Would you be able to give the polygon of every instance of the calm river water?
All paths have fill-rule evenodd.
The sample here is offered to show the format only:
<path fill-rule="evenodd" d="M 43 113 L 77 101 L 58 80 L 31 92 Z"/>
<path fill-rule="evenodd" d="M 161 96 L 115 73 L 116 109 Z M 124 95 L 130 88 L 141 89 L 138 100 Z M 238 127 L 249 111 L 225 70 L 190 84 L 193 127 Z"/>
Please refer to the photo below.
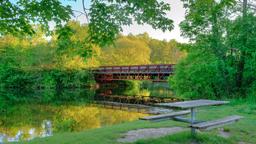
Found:
<path fill-rule="evenodd" d="M 32 139 L 36 137 L 45 137 L 53 135 L 55 133 L 81 131 L 95 128 L 99 128 L 103 126 L 116 124 L 136 120 L 140 117 L 148 115 L 140 112 L 121 109 L 117 109 L 107 108 L 95 103 L 95 100 L 99 98 L 97 91 L 89 89 L 83 90 L 50 91 L 7 91 L 1 92 L 0 113 L 0 144 L 6 142 L 11 142 Z M 142 93 L 140 93 L 150 97 L 150 94 L 166 96 L 170 95 L 170 92 L 166 92 L 166 90 L 157 88 L 158 89 L 141 89 Z"/>

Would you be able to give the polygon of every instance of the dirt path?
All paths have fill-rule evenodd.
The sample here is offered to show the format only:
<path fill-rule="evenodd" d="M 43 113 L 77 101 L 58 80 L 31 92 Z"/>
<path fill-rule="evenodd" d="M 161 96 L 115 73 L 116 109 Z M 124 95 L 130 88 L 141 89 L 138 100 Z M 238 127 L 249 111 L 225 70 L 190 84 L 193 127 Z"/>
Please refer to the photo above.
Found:
<path fill-rule="evenodd" d="M 180 132 L 185 130 L 185 128 L 179 127 L 171 127 L 167 128 L 154 128 L 140 129 L 128 131 L 127 133 L 123 134 L 123 136 L 116 141 L 120 142 L 134 142 L 140 139 L 156 138 L 161 137 L 172 134 Z"/>

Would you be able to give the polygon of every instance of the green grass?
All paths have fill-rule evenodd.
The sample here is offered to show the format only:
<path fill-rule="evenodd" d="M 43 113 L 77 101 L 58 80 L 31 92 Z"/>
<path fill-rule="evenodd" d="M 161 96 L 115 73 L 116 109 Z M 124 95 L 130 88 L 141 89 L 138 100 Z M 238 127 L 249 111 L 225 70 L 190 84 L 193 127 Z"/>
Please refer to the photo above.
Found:
<path fill-rule="evenodd" d="M 134 143 L 137 144 L 195 144 L 199 143 L 206 144 L 226 144 L 233 143 L 229 140 L 218 136 L 207 134 L 203 134 L 205 133 L 200 134 L 195 137 L 192 137 L 190 132 L 183 132 L 181 133 L 176 134 L 169 136 L 164 137 L 156 139 L 141 140 Z"/>
<path fill-rule="evenodd" d="M 236 144 L 239 142 L 251 143 L 252 144 L 256 143 L 256 105 L 247 104 L 243 102 L 239 102 L 235 101 L 228 105 L 224 106 L 220 106 L 204 108 L 198 109 L 197 118 L 203 120 L 208 120 L 217 118 L 221 118 L 230 115 L 240 115 L 245 117 L 237 123 L 230 125 L 225 126 L 224 129 L 225 131 L 229 131 L 231 135 L 229 138 L 223 138 L 218 135 L 218 129 L 213 130 L 205 132 L 201 132 L 197 134 L 196 138 L 192 139 L 189 131 L 181 132 L 176 134 L 163 137 L 155 139 L 141 140 L 134 143 L 139 144 L 175 144 L 186 143 L 190 144 L 194 142 L 196 143 L 211 144 Z M 122 133 L 130 130 L 142 128 L 157 127 L 166 127 L 179 126 L 186 127 L 187 125 L 179 122 L 169 121 L 157 122 L 135 121 L 111 126 L 107 126 L 102 128 L 85 131 L 81 132 L 71 133 L 63 133 L 55 134 L 54 136 L 45 138 L 37 138 L 27 143 L 32 144 L 117 144 L 116 139 L 120 137 Z"/>

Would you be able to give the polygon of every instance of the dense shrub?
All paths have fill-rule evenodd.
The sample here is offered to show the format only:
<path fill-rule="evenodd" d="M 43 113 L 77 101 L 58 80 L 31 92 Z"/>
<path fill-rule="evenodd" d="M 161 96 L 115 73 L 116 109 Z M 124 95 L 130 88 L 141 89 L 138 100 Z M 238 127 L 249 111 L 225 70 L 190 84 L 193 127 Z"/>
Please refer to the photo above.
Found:
<path fill-rule="evenodd" d="M 50 89 L 69 88 L 80 88 L 88 86 L 94 82 L 93 75 L 92 73 L 87 70 L 51 70 L 25 71 L 14 69 L 9 69 L 8 73 L 7 73 L 2 74 L 0 78 L 1 82 L 1 87 L 4 88 L 10 88 L 31 89 Z"/>
<path fill-rule="evenodd" d="M 185 49 L 188 53 L 187 57 L 178 64 L 175 69 L 175 74 L 173 78 L 170 78 L 170 83 L 177 95 L 189 98 L 213 98 L 234 97 L 234 96 L 243 98 L 255 96 L 256 64 L 256 58 L 255 54 L 256 50 L 256 14 L 250 10 L 244 4 L 244 8 L 236 5 L 235 1 L 224 2 L 208 1 L 185 1 L 186 10 L 185 20 L 181 22 L 180 27 L 183 35 L 190 39 L 192 43 L 185 45 L 181 45 L 181 48 Z M 235 11 L 240 14 L 234 16 L 226 13 L 229 11 Z"/>
<path fill-rule="evenodd" d="M 177 95 L 184 98 L 191 98 L 195 99 L 204 97 L 205 98 L 219 98 L 222 96 L 226 96 L 229 91 L 227 90 L 228 88 L 227 78 L 224 77 L 223 70 L 219 69 L 224 67 L 225 66 L 221 65 L 222 62 L 217 58 L 214 55 L 201 52 L 202 51 L 191 54 L 189 54 L 187 58 L 181 61 L 180 62 L 175 68 L 175 74 L 174 76 L 169 78 L 169 80 L 171 87 L 175 90 L 176 94 Z"/>

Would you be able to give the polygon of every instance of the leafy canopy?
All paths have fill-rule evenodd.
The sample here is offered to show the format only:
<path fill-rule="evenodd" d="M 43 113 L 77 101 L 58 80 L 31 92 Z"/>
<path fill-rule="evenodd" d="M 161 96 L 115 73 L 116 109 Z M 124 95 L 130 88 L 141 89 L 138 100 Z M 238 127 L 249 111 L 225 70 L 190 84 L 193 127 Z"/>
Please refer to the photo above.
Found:
<path fill-rule="evenodd" d="M 102 46 L 112 43 L 122 29 L 122 25 L 129 25 L 133 23 L 133 21 L 139 24 L 143 24 L 145 23 L 150 25 L 156 29 L 160 29 L 164 31 L 168 30 L 172 30 L 173 26 L 173 21 L 165 16 L 169 12 L 170 8 L 169 4 L 155 0 L 140 1 L 136 0 L 91 0 L 91 5 L 89 9 L 88 15 L 89 21 L 89 35 L 86 40 L 86 41 L 90 43 L 95 44 Z M 54 22 L 57 27 L 62 27 L 62 24 L 67 22 L 72 16 L 73 12 L 70 6 L 64 6 L 60 0 L 18 0 L 14 1 L 8 0 L 0 0 L 1 7 L 0 8 L 0 35 L 11 34 L 32 34 L 35 32 L 33 28 L 33 24 L 40 24 L 44 30 L 49 31 L 49 22 Z M 83 13 L 87 13 L 85 8 Z"/>
<path fill-rule="evenodd" d="M 70 6 L 64 6 L 60 1 L 56 0 L 17 0 L 13 1 L 9 0 L 0 0 L 0 35 L 11 34 L 17 35 L 18 34 L 31 34 L 35 33 L 35 32 L 32 25 L 35 24 L 40 24 L 44 30 L 49 30 L 49 22 L 54 21 L 57 26 L 61 26 L 62 22 L 67 22 L 71 17 L 72 11 Z"/>
<path fill-rule="evenodd" d="M 252 4 L 244 0 L 242 4 L 238 1 L 234 0 L 183 0 L 186 11 L 185 20 L 180 25 L 183 35 L 189 38 L 193 43 L 182 47 L 187 50 L 188 54 L 186 58 L 179 62 L 179 63 L 176 67 L 175 75 L 170 80 L 172 88 L 176 91 L 177 95 L 189 98 L 217 98 L 235 96 L 241 96 L 243 97 L 255 94 L 255 89 L 256 78 L 254 73 L 255 71 L 256 35 L 255 31 L 256 17 L 255 13 L 249 6 Z"/>
<path fill-rule="evenodd" d="M 143 24 L 145 23 L 150 25 L 156 29 L 160 29 L 164 31 L 169 30 L 169 31 L 173 29 L 173 21 L 166 17 L 167 12 L 171 10 L 169 4 L 155 0 L 149 0 L 145 1 L 135 0 L 92 0 L 92 3 L 89 14 L 90 18 L 89 28 L 90 38 L 91 41 L 102 46 L 106 44 L 111 44 L 121 30 L 122 32 L 122 25 L 130 25 L 134 21 L 139 24 Z"/>

